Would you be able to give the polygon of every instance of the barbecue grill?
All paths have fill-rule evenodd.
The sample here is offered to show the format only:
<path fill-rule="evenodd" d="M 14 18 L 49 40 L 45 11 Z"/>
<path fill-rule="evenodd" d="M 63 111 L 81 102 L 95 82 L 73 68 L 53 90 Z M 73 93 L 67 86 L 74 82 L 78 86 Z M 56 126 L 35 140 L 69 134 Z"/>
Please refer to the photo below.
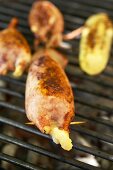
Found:
<path fill-rule="evenodd" d="M 32 126 L 24 124 L 27 122 L 24 107 L 24 95 L 26 75 L 19 79 L 14 79 L 10 74 L 7 76 L 0 76 L 0 92 L 1 94 L 0 107 L 0 164 L 1 168 L 7 169 L 4 163 L 8 163 L 9 169 L 28 169 L 32 170 L 49 169 L 72 169 L 77 170 L 81 169 L 86 170 L 97 170 L 102 169 L 113 170 L 113 61 L 112 57 L 113 51 L 111 53 L 111 58 L 107 67 L 103 73 L 97 76 L 92 77 L 84 74 L 80 69 L 78 63 L 78 59 L 79 37 L 69 43 L 71 48 L 63 51 L 68 57 L 69 61 L 66 71 L 72 86 L 75 98 L 76 120 L 82 120 L 87 122 L 83 125 L 76 125 L 71 126 L 71 133 L 74 146 L 71 152 L 62 151 L 60 147 L 54 144 L 49 136 L 42 133 Z M 113 0 L 107 0 L 100 1 L 96 0 L 86 0 L 88 1 L 80 0 L 65 0 L 65 2 L 61 0 L 51 0 L 61 10 L 64 15 L 65 23 L 65 32 L 68 32 L 83 25 L 88 16 L 95 13 L 102 12 L 106 12 L 113 20 Z M 9 0 L 0 0 L 0 28 L 2 29 L 6 28 L 11 18 L 15 16 L 19 18 L 19 29 L 25 36 L 32 48 L 33 40 L 33 36 L 29 29 L 27 21 L 28 13 L 34 0 Z M 37 157 L 42 158 L 44 166 L 39 162 L 36 164 L 31 160 L 27 158 L 30 152 Z M 86 157 L 85 155 L 91 156 L 98 162 L 98 166 L 89 161 L 87 163 L 78 158 Z M 15 145 L 16 148 L 16 153 L 11 155 L 8 151 L 8 146 L 12 146 L 12 153 Z M 30 142 L 31 139 L 35 139 L 40 141 L 39 143 L 35 143 Z M 82 140 L 86 140 L 89 145 L 80 141 L 78 138 L 82 138 Z M 47 164 L 52 164 L 52 168 Z M 45 159 L 49 160 L 49 163 L 45 160 Z M 12 131 L 14 132 L 12 136 Z"/>

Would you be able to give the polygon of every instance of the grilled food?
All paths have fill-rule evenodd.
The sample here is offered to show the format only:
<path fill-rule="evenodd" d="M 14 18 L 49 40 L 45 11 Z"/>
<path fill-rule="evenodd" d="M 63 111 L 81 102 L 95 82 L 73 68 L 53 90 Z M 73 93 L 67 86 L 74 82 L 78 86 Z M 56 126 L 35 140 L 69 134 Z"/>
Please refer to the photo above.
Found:
<path fill-rule="evenodd" d="M 14 76 L 17 77 L 21 76 L 31 60 L 31 55 L 30 48 L 26 40 L 20 32 L 15 28 L 18 22 L 16 18 L 12 19 L 8 27 L 4 30 L 0 32 L 0 75 L 6 75 L 8 71 L 12 71 Z"/>
<path fill-rule="evenodd" d="M 53 140 L 56 144 L 60 143 L 62 148 L 66 150 L 70 150 L 72 147 L 72 142 L 70 138 L 69 137 L 69 126 L 71 121 L 74 114 L 74 101 L 71 87 L 67 78 L 63 70 L 57 62 L 56 62 L 46 53 L 42 55 L 37 55 L 37 52 L 34 57 L 35 59 L 32 63 L 29 69 L 29 71 L 26 85 L 25 104 L 26 112 L 28 119 L 32 122 L 39 128 L 41 132 L 51 135 Z"/>
<path fill-rule="evenodd" d="M 90 75 L 95 75 L 101 73 L 105 68 L 108 62 L 111 45 L 112 44 L 113 32 L 112 23 L 107 15 L 108 14 L 101 13 L 99 14 L 94 15 L 90 17 L 89 17 L 85 24 L 84 28 L 82 32 L 80 47 L 80 51 L 79 60 L 80 66 L 83 71 Z"/>
<path fill-rule="evenodd" d="M 68 63 L 68 59 L 60 52 L 57 51 L 57 50 L 49 48 L 49 49 L 46 50 L 47 54 L 54 60 L 60 64 L 63 69 L 65 69 L 65 67 L 66 67 Z"/>
<path fill-rule="evenodd" d="M 38 48 L 38 49 L 34 56 L 35 56 L 36 56 L 36 57 L 41 55 L 45 55 L 45 54 L 49 56 L 58 63 L 59 63 L 62 68 L 65 69 L 65 67 L 66 67 L 68 63 L 68 59 L 60 52 L 56 50 L 51 48 L 46 48 L 48 49 L 44 48 Z M 32 60 L 34 60 L 34 57 L 33 58 Z"/>
<path fill-rule="evenodd" d="M 31 31 L 34 33 L 35 37 L 35 47 L 36 47 L 41 43 L 45 45 L 47 47 L 56 47 L 60 46 L 62 41 L 64 40 L 65 41 L 70 40 L 76 37 L 81 34 L 81 32 L 83 28 L 81 26 L 80 28 L 73 31 L 72 32 L 65 35 L 63 35 L 64 27 L 64 19 L 62 14 L 58 8 L 53 4 L 50 2 L 45 0 L 43 1 L 38 1 L 34 2 L 30 11 L 29 18 L 29 23 Z"/>
<path fill-rule="evenodd" d="M 33 5 L 30 12 L 29 17 L 29 22 L 31 30 L 34 33 L 37 40 L 37 44 L 41 42 L 46 43 L 48 47 L 51 46 L 57 46 L 61 40 L 62 38 L 62 33 L 64 29 L 64 22 L 63 17 L 61 13 L 57 8 L 57 7 L 50 2 L 48 1 L 36 1 Z"/>

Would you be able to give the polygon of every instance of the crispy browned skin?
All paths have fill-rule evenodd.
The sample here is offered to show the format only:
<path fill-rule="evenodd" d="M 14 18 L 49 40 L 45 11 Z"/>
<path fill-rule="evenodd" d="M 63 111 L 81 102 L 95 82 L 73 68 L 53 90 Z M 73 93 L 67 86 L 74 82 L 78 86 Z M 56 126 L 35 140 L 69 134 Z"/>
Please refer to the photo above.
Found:
<path fill-rule="evenodd" d="M 15 27 L 16 23 L 15 19 L 13 19 L 9 25 L 9 27 L 4 30 L 0 32 L 0 73 L 1 75 L 5 75 L 8 71 L 15 71 L 15 76 L 20 76 L 24 71 L 30 61 L 31 57 L 31 53 L 30 48 L 26 40 L 23 36 Z"/>
<path fill-rule="evenodd" d="M 29 22 L 31 30 L 35 35 L 35 36 L 37 39 L 37 44 L 39 44 L 41 42 L 45 43 L 46 45 L 50 47 L 51 46 L 58 46 L 58 45 L 62 40 L 62 33 L 64 29 L 64 22 L 63 17 L 61 13 L 56 6 L 51 3 L 52 2 L 46 1 L 36 1 L 33 5 L 30 12 L 29 17 Z"/>
<path fill-rule="evenodd" d="M 38 48 L 38 49 L 34 56 L 36 56 L 36 57 L 41 55 L 44 56 L 42 55 L 47 55 L 57 62 L 59 65 L 60 63 L 60 65 L 64 70 L 68 63 L 68 60 L 66 56 L 62 53 L 55 49 L 49 48 Z M 34 60 L 34 57 L 31 59 Z"/>
<path fill-rule="evenodd" d="M 72 92 L 70 84 L 64 72 L 58 64 L 47 55 L 43 55 L 37 57 L 32 64 L 29 70 L 26 88 L 26 108 L 27 116 L 31 121 L 35 123 L 42 132 L 44 132 L 44 128 L 45 126 L 49 126 L 56 125 L 57 127 L 65 130 L 68 131 L 69 127 L 69 125 L 74 114 L 74 101 Z M 61 115 L 63 114 L 62 119 L 60 123 Z M 60 106 L 56 107 L 57 103 Z M 41 104 L 41 100 L 43 101 Z M 61 103 L 62 107 L 60 105 Z"/>
<path fill-rule="evenodd" d="M 46 49 L 47 54 L 53 59 L 60 64 L 60 66 L 64 69 L 65 69 L 68 63 L 68 58 L 62 53 L 54 49 L 48 48 L 50 49 Z"/>

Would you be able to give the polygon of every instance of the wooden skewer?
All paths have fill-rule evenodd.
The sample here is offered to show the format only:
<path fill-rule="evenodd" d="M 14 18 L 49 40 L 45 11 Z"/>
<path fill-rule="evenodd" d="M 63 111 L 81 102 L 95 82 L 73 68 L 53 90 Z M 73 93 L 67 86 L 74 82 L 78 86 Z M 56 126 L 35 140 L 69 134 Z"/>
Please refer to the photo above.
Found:
<path fill-rule="evenodd" d="M 73 125 L 77 125 L 82 124 L 87 122 L 84 121 L 82 122 L 72 122 L 69 124 Z"/>
<path fill-rule="evenodd" d="M 72 49 L 72 46 L 67 42 L 61 42 L 59 45 L 59 47 L 63 49 L 68 49 L 66 50 L 71 49 Z"/>
<path fill-rule="evenodd" d="M 67 41 L 72 39 L 80 35 L 84 27 L 83 26 L 79 28 L 74 30 L 71 32 L 65 35 L 63 35 L 63 40 L 66 40 Z"/>
<path fill-rule="evenodd" d="M 34 125 L 34 123 L 32 122 L 28 122 L 24 124 L 30 125 Z"/>
<path fill-rule="evenodd" d="M 87 122 L 72 122 L 69 124 L 73 125 L 77 124 L 76 125 L 82 124 Z M 30 125 L 34 125 L 34 123 L 32 122 L 28 122 L 24 124 Z"/>

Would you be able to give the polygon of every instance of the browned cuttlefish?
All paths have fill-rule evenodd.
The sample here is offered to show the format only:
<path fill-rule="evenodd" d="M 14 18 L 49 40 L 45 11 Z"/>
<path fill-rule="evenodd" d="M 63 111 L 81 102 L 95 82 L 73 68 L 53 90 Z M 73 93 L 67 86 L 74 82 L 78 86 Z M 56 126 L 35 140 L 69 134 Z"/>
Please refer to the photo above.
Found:
<path fill-rule="evenodd" d="M 72 147 L 72 142 L 69 136 L 69 126 L 72 119 L 74 115 L 74 100 L 72 90 L 69 82 L 65 73 L 60 65 L 60 64 L 52 59 L 46 51 L 43 55 L 38 53 L 35 54 L 34 59 L 29 69 L 26 86 L 25 101 L 26 114 L 29 120 L 39 128 L 41 132 L 51 135 L 53 140 L 56 144 L 60 144 L 62 148 L 68 151 L 73 148 Z"/>
<path fill-rule="evenodd" d="M 73 31 L 72 32 L 65 35 L 63 35 L 64 27 L 64 19 L 62 14 L 58 8 L 52 3 L 48 1 L 40 0 L 35 2 L 34 2 L 30 11 L 29 18 L 29 23 L 31 31 L 34 33 L 36 39 L 35 44 L 36 45 L 41 44 L 39 43 L 43 43 L 47 46 L 45 47 L 56 47 L 60 46 L 60 43 L 64 40 L 68 40 L 72 39 L 80 34 L 82 30 L 82 27 L 79 28 Z"/>
<path fill-rule="evenodd" d="M 8 28 L 4 29 L 5 30 L 0 31 L 0 75 L 5 75 L 9 72 L 7 71 L 11 71 L 13 72 L 13 76 L 17 77 L 21 76 L 28 65 L 30 63 L 31 59 L 31 53 L 30 48 L 28 44 L 28 43 L 24 37 L 16 28 L 17 22 L 18 24 L 18 19 L 14 18 L 13 18 L 10 23 L 9 22 Z"/>
<path fill-rule="evenodd" d="M 54 60 L 59 64 L 60 64 L 60 66 L 64 69 L 65 69 L 68 63 L 68 58 L 62 53 L 55 49 L 51 48 L 38 48 L 38 50 L 37 50 L 32 58 L 32 62 L 35 58 L 35 56 L 45 55 L 45 54 L 52 58 Z"/>

